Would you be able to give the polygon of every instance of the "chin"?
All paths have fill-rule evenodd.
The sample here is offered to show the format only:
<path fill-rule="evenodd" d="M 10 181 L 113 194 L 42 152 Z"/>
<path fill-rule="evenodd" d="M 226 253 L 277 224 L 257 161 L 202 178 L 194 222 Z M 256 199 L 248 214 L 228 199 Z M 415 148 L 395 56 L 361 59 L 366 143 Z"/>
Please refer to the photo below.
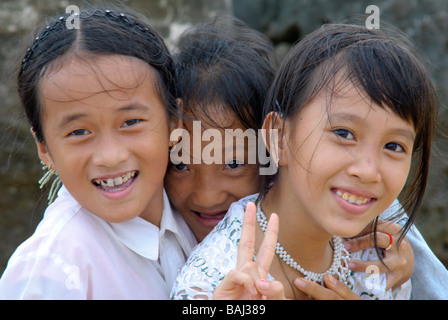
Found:
<path fill-rule="evenodd" d="M 361 227 L 357 227 L 340 229 L 341 228 L 334 229 L 333 233 L 330 234 L 334 235 L 339 236 L 343 238 L 353 238 L 357 236 L 364 230 L 365 226 Z"/>

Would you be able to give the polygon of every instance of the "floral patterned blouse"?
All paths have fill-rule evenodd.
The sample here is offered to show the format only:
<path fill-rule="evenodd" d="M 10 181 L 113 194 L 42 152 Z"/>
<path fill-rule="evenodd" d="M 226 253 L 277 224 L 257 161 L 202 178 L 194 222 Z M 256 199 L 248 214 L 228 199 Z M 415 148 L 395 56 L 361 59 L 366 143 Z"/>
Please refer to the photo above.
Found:
<path fill-rule="evenodd" d="M 244 198 L 232 204 L 226 216 L 202 242 L 192 252 L 186 263 L 177 277 L 171 293 L 171 299 L 213 299 L 213 292 L 229 271 L 236 268 L 238 244 L 241 234 L 245 209 L 248 202 L 255 202 L 257 194 Z M 410 299 L 411 289 L 410 280 L 394 290 L 386 290 L 386 273 L 376 273 L 372 267 L 371 273 L 352 272 L 346 282 L 350 288 L 362 298 L 367 300 L 388 299 Z M 377 255 L 375 249 L 369 249 L 351 253 L 351 259 L 367 261 L 372 260 L 377 260 Z M 275 280 L 272 276 L 268 275 L 268 280 Z"/>

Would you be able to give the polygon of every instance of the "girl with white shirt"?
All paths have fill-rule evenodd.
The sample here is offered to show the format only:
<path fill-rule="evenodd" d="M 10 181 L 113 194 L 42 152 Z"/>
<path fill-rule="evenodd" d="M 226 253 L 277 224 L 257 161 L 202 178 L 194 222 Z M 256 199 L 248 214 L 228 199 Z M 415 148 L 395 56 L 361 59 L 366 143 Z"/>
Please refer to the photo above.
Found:
<path fill-rule="evenodd" d="M 146 23 L 132 14 L 119 11 L 92 8 L 81 11 L 78 15 L 65 14 L 40 30 L 23 59 L 18 76 L 19 95 L 32 129 L 40 158 L 49 171 L 42 180 L 48 181 L 52 173 L 57 173 L 63 185 L 56 199 L 48 208 L 34 234 L 15 251 L 0 281 L 0 299 L 167 299 L 175 277 L 196 241 L 183 219 L 172 211 L 163 187 L 163 181 L 168 161 L 170 131 L 177 126 L 177 110 L 173 63 L 161 37 Z M 79 19 L 78 27 L 69 27 L 72 19 Z"/>

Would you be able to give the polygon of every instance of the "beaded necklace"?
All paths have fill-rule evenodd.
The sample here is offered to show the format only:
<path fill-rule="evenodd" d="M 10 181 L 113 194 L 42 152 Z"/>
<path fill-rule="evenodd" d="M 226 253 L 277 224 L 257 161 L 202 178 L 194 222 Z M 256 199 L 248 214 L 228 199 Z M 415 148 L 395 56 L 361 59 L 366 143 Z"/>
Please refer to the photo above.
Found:
<path fill-rule="evenodd" d="M 348 267 L 349 253 L 344 247 L 342 238 L 338 236 L 333 236 L 332 238 L 334 247 L 333 262 L 329 269 L 323 273 L 317 273 L 306 270 L 297 263 L 277 241 L 276 248 L 276 253 L 287 265 L 303 274 L 306 279 L 323 284 L 323 277 L 326 273 L 334 276 L 345 283 L 351 272 Z M 257 205 L 257 220 L 263 232 L 265 232 L 268 222 L 265 215 L 262 211 L 259 202 Z"/>

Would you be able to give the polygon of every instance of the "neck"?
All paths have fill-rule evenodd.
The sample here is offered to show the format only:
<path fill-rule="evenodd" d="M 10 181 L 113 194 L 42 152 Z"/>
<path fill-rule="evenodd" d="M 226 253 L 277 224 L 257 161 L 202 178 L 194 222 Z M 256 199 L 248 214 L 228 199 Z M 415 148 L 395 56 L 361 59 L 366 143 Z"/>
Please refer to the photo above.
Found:
<path fill-rule="evenodd" d="M 154 198 L 151 198 L 147 206 L 144 210 L 139 216 L 143 219 L 160 228 L 160 224 L 163 212 L 163 190 L 161 187 L 160 191 L 156 192 L 153 197 Z"/>
<path fill-rule="evenodd" d="M 304 268 L 316 272 L 324 272 L 331 265 L 332 261 L 333 250 L 329 244 L 332 236 L 326 232 L 307 214 L 301 210 L 301 207 L 291 199 L 286 199 L 285 195 L 287 194 L 274 185 L 261 203 L 261 208 L 268 220 L 272 212 L 279 214 L 279 226 L 278 241 L 283 248 L 290 254 L 292 258 Z"/>

